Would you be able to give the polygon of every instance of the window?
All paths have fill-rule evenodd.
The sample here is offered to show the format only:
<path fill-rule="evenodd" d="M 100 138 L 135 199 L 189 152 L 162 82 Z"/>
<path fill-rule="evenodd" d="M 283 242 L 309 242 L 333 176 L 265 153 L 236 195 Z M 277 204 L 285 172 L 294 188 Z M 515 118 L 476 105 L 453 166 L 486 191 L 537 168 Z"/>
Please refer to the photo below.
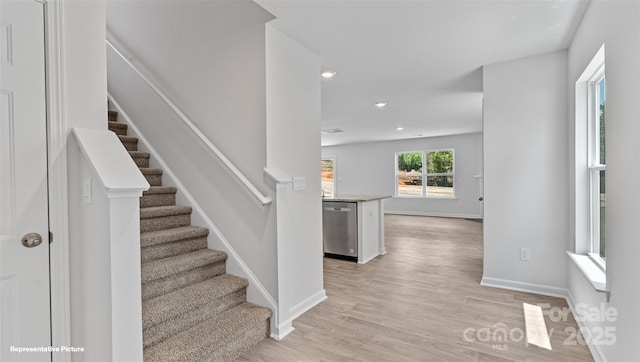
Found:
<path fill-rule="evenodd" d="M 571 258 L 597 291 L 606 291 L 608 287 L 606 281 L 606 236 L 605 227 L 606 199 L 605 186 L 606 164 L 606 124 L 605 120 L 606 96 L 605 61 L 605 45 L 603 44 L 593 57 L 575 83 L 575 137 L 574 141 L 575 151 L 575 179 L 574 190 L 575 194 L 573 209 L 575 228 L 575 253 L 569 253 Z"/>
<path fill-rule="evenodd" d="M 449 149 L 447 150 L 423 151 L 396 153 L 396 196 L 403 197 L 419 197 L 450 198 L 454 198 L 454 150 Z"/>
<path fill-rule="evenodd" d="M 606 196 L 605 189 L 606 161 L 605 110 L 606 86 L 604 67 L 603 65 L 588 82 L 588 105 L 589 109 L 587 113 L 588 119 L 588 158 L 590 201 L 590 255 L 596 259 L 606 260 L 605 245 L 605 233 Z"/>
<path fill-rule="evenodd" d="M 335 168 L 335 157 L 324 157 L 321 161 L 321 173 L 322 189 L 324 197 L 333 197 L 335 194 L 335 176 L 334 172 Z"/>

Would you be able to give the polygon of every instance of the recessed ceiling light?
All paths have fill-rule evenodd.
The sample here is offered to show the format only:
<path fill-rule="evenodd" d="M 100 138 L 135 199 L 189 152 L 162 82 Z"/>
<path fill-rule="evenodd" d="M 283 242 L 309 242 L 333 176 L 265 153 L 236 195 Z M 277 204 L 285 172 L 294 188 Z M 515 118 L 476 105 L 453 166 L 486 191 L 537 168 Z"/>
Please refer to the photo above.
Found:
<path fill-rule="evenodd" d="M 405 128 L 401 127 L 397 127 L 396 129 L 397 131 L 401 131 Z"/>
<path fill-rule="evenodd" d="M 387 106 L 387 102 L 381 101 L 374 103 L 374 107 L 375 106 L 378 108 L 385 108 L 383 107 Z"/>
<path fill-rule="evenodd" d="M 328 70 L 322 72 L 321 75 L 324 78 L 331 78 L 335 76 L 337 72 Z"/>

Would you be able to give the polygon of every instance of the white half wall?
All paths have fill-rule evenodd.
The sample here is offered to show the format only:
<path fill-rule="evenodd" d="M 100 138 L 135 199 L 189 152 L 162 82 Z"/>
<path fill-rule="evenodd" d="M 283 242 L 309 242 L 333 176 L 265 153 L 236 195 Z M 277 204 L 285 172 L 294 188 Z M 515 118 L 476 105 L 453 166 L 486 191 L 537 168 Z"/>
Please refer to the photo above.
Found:
<path fill-rule="evenodd" d="M 278 210 L 277 230 L 278 238 L 278 253 L 279 299 L 281 312 L 282 330 L 286 331 L 292 320 L 326 298 L 323 286 L 323 262 L 320 167 L 318 162 L 320 155 L 320 58 L 268 24 L 266 30 L 267 138 L 267 168 L 277 170 L 285 177 L 303 179 L 304 189 L 295 191 L 291 182 L 277 188 L 278 195 L 275 206 Z"/>
<path fill-rule="evenodd" d="M 579 269 L 571 262 L 569 267 L 568 289 L 575 303 L 597 308 L 614 308 L 619 315 L 615 321 L 604 321 L 592 318 L 585 321 L 586 329 L 597 333 L 599 328 L 613 328 L 616 339 L 614 344 L 598 343 L 594 346 L 598 359 L 613 361 L 627 361 L 640 359 L 640 290 L 638 286 L 640 246 L 638 239 L 640 232 L 640 159 L 640 141 L 640 4 L 636 1 L 592 1 L 568 51 L 569 123 L 570 132 L 568 157 L 570 174 L 570 250 L 574 250 L 575 243 L 584 242 L 575 230 L 576 218 L 589 217 L 584 210 L 585 205 L 578 203 L 586 189 L 575 186 L 576 172 L 575 161 L 580 152 L 586 152 L 585 134 L 575 133 L 575 88 L 576 82 L 601 45 L 605 43 L 606 84 L 607 192 L 606 244 L 607 266 L 606 271 L 607 285 L 611 292 L 610 303 L 606 303 L 605 295 L 595 292 Z"/>
<path fill-rule="evenodd" d="M 455 199 L 421 198 L 400 198 L 384 199 L 385 212 L 420 215 L 476 218 L 481 216 L 481 203 L 477 200 L 482 195 L 480 187 L 481 179 L 473 176 L 482 175 L 482 133 L 468 134 L 394 141 L 388 141 L 350 144 L 322 147 L 322 157 L 335 156 L 334 175 L 336 182 L 336 195 L 395 195 L 395 152 L 422 151 L 453 148 L 455 152 Z"/>
<path fill-rule="evenodd" d="M 484 66 L 484 278 L 506 280 L 555 288 L 566 288 L 568 258 L 565 252 L 569 246 L 568 208 L 567 201 L 568 188 L 567 139 L 567 51 L 560 51 L 511 61 Z M 531 261 L 520 261 L 520 248 L 529 248 Z"/>

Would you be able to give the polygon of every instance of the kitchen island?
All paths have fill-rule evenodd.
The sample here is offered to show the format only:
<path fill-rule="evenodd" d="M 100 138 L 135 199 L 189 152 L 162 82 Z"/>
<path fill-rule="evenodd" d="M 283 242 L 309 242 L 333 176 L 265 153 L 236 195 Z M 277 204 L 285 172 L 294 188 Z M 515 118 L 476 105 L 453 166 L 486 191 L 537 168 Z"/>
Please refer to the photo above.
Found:
<path fill-rule="evenodd" d="M 323 199 L 323 235 L 325 255 L 344 258 L 354 260 L 361 264 L 368 262 L 377 256 L 386 254 L 384 238 L 384 205 L 383 200 L 392 196 L 384 195 L 338 195 L 333 197 Z"/>

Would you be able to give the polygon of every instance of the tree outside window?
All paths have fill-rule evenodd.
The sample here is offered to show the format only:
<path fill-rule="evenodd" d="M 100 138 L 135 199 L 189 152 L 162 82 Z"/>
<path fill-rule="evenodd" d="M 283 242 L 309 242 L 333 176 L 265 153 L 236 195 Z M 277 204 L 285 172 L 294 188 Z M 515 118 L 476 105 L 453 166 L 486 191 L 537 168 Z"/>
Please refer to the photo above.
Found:
<path fill-rule="evenodd" d="M 454 150 L 449 149 L 447 150 L 406 152 L 396 154 L 396 196 L 405 197 L 435 197 L 450 198 L 454 197 Z"/>

